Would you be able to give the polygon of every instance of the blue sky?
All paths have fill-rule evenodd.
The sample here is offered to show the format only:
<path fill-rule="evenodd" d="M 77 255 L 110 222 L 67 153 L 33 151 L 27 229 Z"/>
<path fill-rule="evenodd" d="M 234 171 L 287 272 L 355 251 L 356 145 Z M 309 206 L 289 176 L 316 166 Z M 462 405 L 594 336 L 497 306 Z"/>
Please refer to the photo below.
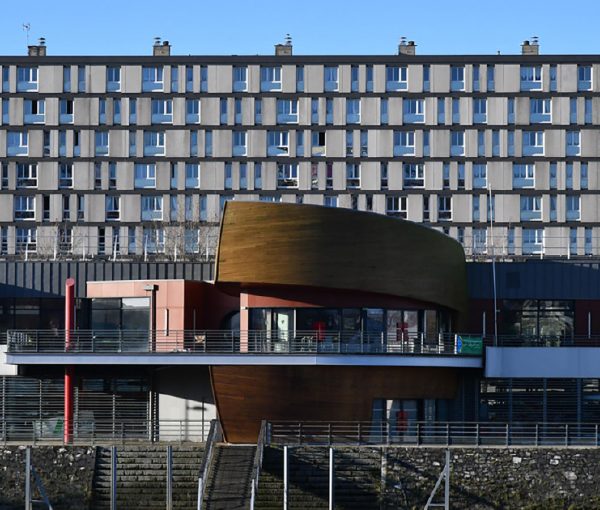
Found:
<path fill-rule="evenodd" d="M 400 35 L 415 40 L 420 54 L 518 54 L 520 42 L 534 35 L 540 36 L 542 53 L 600 53 L 597 23 L 600 16 L 600 0 L 442 0 L 276 0 L 26 0 L 18 1 L 2 0 L 0 20 L 0 55 L 17 55 L 25 53 L 26 40 L 22 22 L 31 22 L 30 42 L 44 35 L 51 55 L 148 55 L 154 36 L 172 41 L 174 54 L 224 55 L 239 54 L 273 54 L 273 44 L 283 41 L 286 33 L 292 34 L 295 54 L 394 54 Z"/>

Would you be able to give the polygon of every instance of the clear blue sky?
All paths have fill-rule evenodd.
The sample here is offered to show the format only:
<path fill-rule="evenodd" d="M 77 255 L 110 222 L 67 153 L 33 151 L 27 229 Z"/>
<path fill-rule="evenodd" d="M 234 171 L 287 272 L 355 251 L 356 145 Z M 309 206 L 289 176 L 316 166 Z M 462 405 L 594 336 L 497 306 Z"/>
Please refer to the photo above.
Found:
<path fill-rule="evenodd" d="M 169 40 L 173 45 L 172 54 L 195 55 L 272 54 L 274 44 L 282 41 L 288 32 L 292 35 L 295 54 L 394 54 L 400 35 L 415 40 L 420 54 L 514 54 L 520 52 L 520 43 L 534 35 L 540 36 L 542 53 L 600 53 L 599 27 L 600 0 L 363 0 L 18 0 L 2 0 L 0 8 L 0 55 L 24 55 L 26 43 L 22 22 L 31 22 L 30 42 L 42 36 L 46 37 L 50 55 L 148 55 L 155 35 Z"/>

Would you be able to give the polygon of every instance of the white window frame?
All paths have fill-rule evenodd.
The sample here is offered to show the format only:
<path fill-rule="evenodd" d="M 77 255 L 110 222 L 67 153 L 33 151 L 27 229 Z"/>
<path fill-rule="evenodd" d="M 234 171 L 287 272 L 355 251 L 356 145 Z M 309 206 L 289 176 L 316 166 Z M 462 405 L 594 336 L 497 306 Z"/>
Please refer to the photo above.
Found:
<path fill-rule="evenodd" d="M 141 200 L 141 211 L 142 221 L 158 221 L 163 220 L 163 197 L 160 195 L 142 195 Z M 144 218 L 144 212 L 153 217 L 150 218 Z"/>
<path fill-rule="evenodd" d="M 154 189 L 156 186 L 156 165 L 153 163 L 136 163 L 134 166 L 134 189 Z M 144 185 L 138 185 L 138 181 L 145 181 L 148 182 Z"/>
<path fill-rule="evenodd" d="M 290 188 L 298 188 L 299 184 L 298 175 L 298 165 L 295 163 L 277 163 L 277 188 L 289 189 Z"/>

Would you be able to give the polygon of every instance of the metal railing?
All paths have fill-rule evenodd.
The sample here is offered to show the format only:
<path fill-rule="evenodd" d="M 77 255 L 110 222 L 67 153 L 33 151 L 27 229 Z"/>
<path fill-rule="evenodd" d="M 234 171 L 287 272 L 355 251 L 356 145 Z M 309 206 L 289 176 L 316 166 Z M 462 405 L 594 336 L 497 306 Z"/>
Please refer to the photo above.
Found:
<path fill-rule="evenodd" d="M 166 420 L 148 421 L 144 420 L 130 421 L 113 421 L 87 419 L 74 421 L 71 427 L 72 444 L 90 445 L 97 444 L 122 444 L 132 442 L 205 442 L 208 436 L 210 424 L 208 420 Z M 31 444 L 46 443 L 64 444 L 64 421 L 62 415 L 52 418 L 31 420 L 15 419 L 4 420 L 0 421 L 0 442 L 4 444 L 14 442 L 20 444 Z"/>
<path fill-rule="evenodd" d="M 214 453 L 215 444 L 223 439 L 223 435 L 221 425 L 219 420 L 211 420 L 210 430 L 206 442 L 203 459 L 200 467 L 198 481 L 197 506 L 197 510 L 201 510 L 203 508 L 204 496 L 209 474 L 211 464 Z"/>
<path fill-rule="evenodd" d="M 500 347 L 600 347 L 600 336 L 596 335 L 531 335 L 523 334 L 521 335 L 502 335 L 498 336 L 497 346 Z M 489 337 L 486 340 L 486 345 L 493 345 L 493 338 Z"/>
<path fill-rule="evenodd" d="M 254 510 L 255 502 L 258 491 L 259 480 L 262 468 L 264 449 L 265 444 L 268 439 L 268 424 L 264 419 L 261 423 L 253 465 L 251 484 L 251 489 L 250 510 Z"/>
<path fill-rule="evenodd" d="M 8 330 L 7 335 L 8 353 L 158 353 L 263 354 L 390 354 L 417 355 L 481 355 L 481 336 L 477 341 L 480 347 L 474 352 L 465 348 L 463 336 L 449 333 L 428 335 L 420 333 L 384 332 L 364 332 L 358 331 L 346 332 L 317 330 L 295 331 L 199 330 L 159 331 L 105 330 L 76 330 L 68 332 L 63 330 Z"/>
<path fill-rule="evenodd" d="M 481 422 L 433 422 L 413 421 L 401 422 L 277 422 L 269 422 L 269 444 L 292 445 L 361 445 L 428 446 L 457 446 L 466 447 L 499 446 L 503 447 L 514 446 L 581 446 L 596 447 L 600 446 L 600 428 L 598 423 L 503 423 Z"/>

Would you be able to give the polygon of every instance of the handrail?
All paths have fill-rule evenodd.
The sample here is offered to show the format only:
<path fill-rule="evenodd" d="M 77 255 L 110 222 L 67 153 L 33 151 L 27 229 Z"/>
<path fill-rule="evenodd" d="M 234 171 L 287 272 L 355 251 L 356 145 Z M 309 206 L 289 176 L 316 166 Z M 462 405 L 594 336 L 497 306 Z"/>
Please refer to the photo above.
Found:
<path fill-rule="evenodd" d="M 253 464 L 251 486 L 251 491 L 250 510 L 254 510 L 255 501 L 258 491 L 259 480 L 262 468 L 264 449 L 265 444 L 267 440 L 267 434 L 268 424 L 266 420 L 262 420 Z"/>
<path fill-rule="evenodd" d="M 222 430 L 219 420 L 215 419 L 211 421 L 211 425 L 205 446 L 204 454 L 199 472 L 198 483 L 197 510 L 202 510 L 204 495 L 210 467 L 212 462 L 212 458 L 214 454 L 214 444 L 222 439 Z"/>
<path fill-rule="evenodd" d="M 450 446 L 471 447 L 500 446 L 505 447 L 558 446 L 562 447 L 577 446 L 600 447 L 600 423 L 587 423 L 515 422 L 509 423 L 487 422 L 445 422 L 399 421 L 389 421 L 355 422 L 336 421 L 328 422 L 301 422 L 285 421 L 269 422 L 270 438 L 271 444 L 299 446 L 308 445 L 340 445 L 353 446 L 357 445 L 382 446 Z"/>

